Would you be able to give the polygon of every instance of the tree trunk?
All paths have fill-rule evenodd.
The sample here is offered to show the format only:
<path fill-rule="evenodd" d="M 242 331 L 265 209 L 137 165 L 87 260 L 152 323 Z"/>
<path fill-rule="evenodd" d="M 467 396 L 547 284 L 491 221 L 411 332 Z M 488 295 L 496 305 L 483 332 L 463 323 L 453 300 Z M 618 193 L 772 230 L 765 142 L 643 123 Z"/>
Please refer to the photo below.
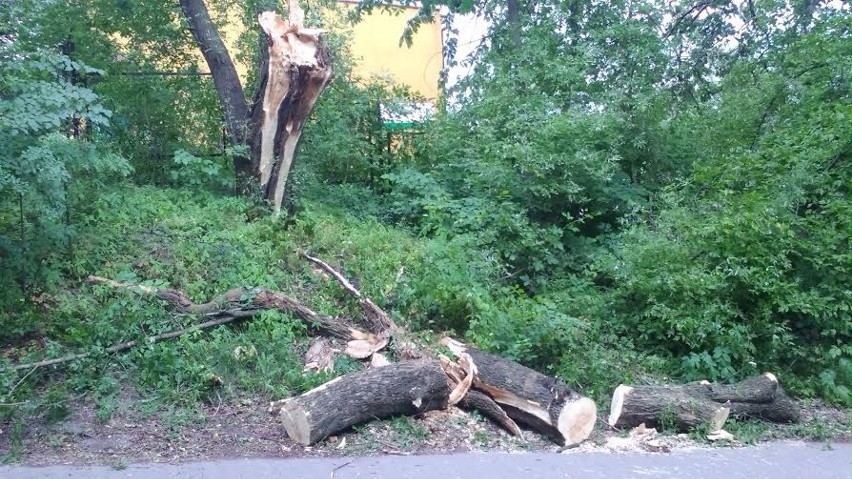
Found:
<path fill-rule="evenodd" d="M 439 362 L 435 360 L 403 361 L 375 369 L 369 369 L 339 377 L 299 396 L 285 400 L 281 404 L 280 418 L 290 438 L 301 444 L 310 445 L 356 424 L 371 420 L 384 418 L 399 414 L 414 415 L 446 407 L 450 391 L 447 380 Z"/>
<path fill-rule="evenodd" d="M 507 20 L 511 45 L 513 49 L 517 51 L 521 45 L 521 35 L 520 12 L 519 0 L 508 0 L 507 5 Z"/>
<path fill-rule="evenodd" d="M 784 393 L 774 375 L 767 373 L 732 385 L 714 385 L 706 381 L 679 386 L 632 386 L 620 385 L 613 394 L 609 424 L 614 427 L 625 428 L 634 427 L 644 423 L 649 427 L 673 426 L 680 430 L 687 430 L 706 423 L 711 432 L 722 428 L 729 415 L 760 419 L 775 422 L 794 422 L 800 420 L 800 412 L 794 401 Z"/>
<path fill-rule="evenodd" d="M 286 21 L 275 12 L 263 12 L 257 18 L 267 37 L 267 51 L 261 53 L 260 84 L 252 108 L 248 107 L 244 91 L 231 58 L 203 0 L 180 0 L 180 5 L 211 72 L 224 113 L 226 130 L 231 144 L 246 145 L 251 158 L 235 155 L 234 166 L 242 190 L 251 190 L 242 184 L 247 176 L 253 177 L 259 186 L 264 198 L 271 202 L 276 213 L 280 211 L 297 147 L 304 125 L 321 93 L 329 82 L 332 72 L 330 58 L 321 30 L 304 28 L 304 14 L 297 0 L 290 0 L 288 5 L 289 17 Z"/>
<path fill-rule="evenodd" d="M 441 342 L 457 355 L 468 354 L 475 366 L 476 371 L 473 387 L 489 396 L 504 409 L 510 418 L 554 439 L 558 443 L 568 446 L 583 442 L 591 433 L 597 419 L 596 405 L 591 399 L 584 397 L 568 388 L 559 380 L 545 375 L 512 361 L 474 349 L 456 341 L 446 338 Z"/>
<path fill-rule="evenodd" d="M 202 54 L 210 70 L 224 114 L 225 127 L 229 141 L 234 145 L 246 144 L 250 132 L 248 128 L 249 111 L 243 88 L 233 62 L 216 26 L 211 19 L 204 0 L 180 0 L 180 6 L 188 22 L 193 37 L 199 45 Z M 249 171 L 252 163 L 248 157 L 234 157 L 234 166 L 236 171 Z"/>
<path fill-rule="evenodd" d="M 312 111 L 317 100 L 331 78 L 332 72 L 329 52 L 321 36 L 322 30 L 304 28 L 302 23 L 304 15 L 296 0 L 289 0 L 289 20 L 284 20 L 274 12 L 264 12 L 259 17 L 259 23 L 268 37 L 268 61 L 265 70 L 261 72 L 261 87 L 257 93 L 263 92 L 262 101 L 252 111 L 252 122 L 255 132 L 252 144 L 252 155 L 255 160 L 264 197 L 271 200 L 275 213 L 280 211 L 297 146 L 305 123 Z"/>

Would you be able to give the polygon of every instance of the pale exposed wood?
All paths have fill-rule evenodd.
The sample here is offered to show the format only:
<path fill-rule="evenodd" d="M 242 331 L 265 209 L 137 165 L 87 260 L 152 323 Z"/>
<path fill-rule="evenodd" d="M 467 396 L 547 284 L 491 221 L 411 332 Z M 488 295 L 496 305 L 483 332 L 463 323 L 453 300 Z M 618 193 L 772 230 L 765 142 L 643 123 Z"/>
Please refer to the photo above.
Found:
<path fill-rule="evenodd" d="M 335 351 L 331 344 L 331 341 L 327 338 L 317 338 L 312 343 L 305 355 L 304 359 L 306 371 L 312 370 L 320 372 L 328 372 L 333 370 L 334 364 Z"/>
<path fill-rule="evenodd" d="M 399 327 L 392 318 L 369 298 L 364 296 L 357 288 L 332 266 L 320 259 L 303 252 L 302 256 L 321 268 L 334 278 L 344 289 L 357 299 L 366 319 L 371 331 L 382 337 L 388 338 L 393 340 L 395 352 L 402 359 L 415 359 L 423 357 L 422 349 L 416 342 L 412 340 L 404 329 Z"/>
<path fill-rule="evenodd" d="M 304 28 L 304 14 L 297 0 L 288 0 L 289 17 L 285 21 L 277 13 L 269 11 L 261 13 L 258 17 L 258 22 L 268 38 L 268 58 L 267 69 L 264 73 L 264 94 L 262 100 L 262 111 L 257 126 L 259 135 L 258 168 L 261 188 L 265 190 L 266 199 L 271 199 L 275 213 L 280 211 L 289 174 L 304 125 L 321 93 L 331 79 L 332 72 L 330 56 L 321 35 L 323 30 Z"/>
<path fill-rule="evenodd" d="M 476 410 L 493 420 L 513 436 L 519 437 L 523 437 L 522 431 L 517 424 L 506 413 L 497 403 L 486 394 L 471 388 L 458 404 L 462 408 L 470 410 Z"/>
<path fill-rule="evenodd" d="M 360 299 L 362 295 L 359 290 L 352 285 L 346 278 L 327 263 L 316 257 L 311 256 L 304 252 L 303 251 L 302 256 L 311 262 L 319 266 L 337 280 L 340 285 L 355 297 Z"/>

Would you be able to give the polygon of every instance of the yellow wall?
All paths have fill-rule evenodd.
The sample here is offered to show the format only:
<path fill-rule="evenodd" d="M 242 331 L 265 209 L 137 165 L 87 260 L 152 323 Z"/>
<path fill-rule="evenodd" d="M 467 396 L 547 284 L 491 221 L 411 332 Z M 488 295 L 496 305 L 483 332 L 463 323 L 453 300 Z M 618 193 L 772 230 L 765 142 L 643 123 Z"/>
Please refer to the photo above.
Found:
<path fill-rule="evenodd" d="M 387 12 L 377 8 L 370 15 L 364 15 L 359 23 L 351 27 L 351 50 L 357 63 L 354 73 L 359 76 L 367 78 L 374 76 L 389 77 L 399 84 L 404 84 L 428 99 L 437 100 L 439 75 L 442 65 L 442 42 L 440 24 L 440 19 L 437 15 L 434 22 L 422 25 L 414 36 L 412 46 L 400 45 L 399 41 L 407 20 L 413 16 L 417 10 L 413 8 L 393 7 L 394 12 Z M 235 45 L 242 25 L 238 22 L 228 22 L 220 31 L 233 59 L 236 52 Z M 247 69 L 245 65 L 235 61 L 235 65 L 241 80 L 245 82 Z M 341 0 L 339 5 L 345 9 L 354 8 L 354 4 L 345 0 Z M 203 58 L 199 52 L 200 65 L 205 65 Z M 230 18 L 240 18 L 236 12 Z M 335 24 L 340 20 L 329 22 Z"/>
<path fill-rule="evenodd" d="M 414 8 L 393 7 L 396 12 L 387 12 L 376 9 L 369 15 L 362 18 L 361 22 L 353 27 L 352 51 L 358 61 L 355 73 L 362 76 L 378 75 L 391 77 L 398 83 L 407 85 L 428 99 L 437 100 L 439 75 L 442 65 L 442 42 L 439 17 L 431 23 L 422 25 L 414 36 L 411 48 L 399 42 L 407 20 L 417 12 Z"/>

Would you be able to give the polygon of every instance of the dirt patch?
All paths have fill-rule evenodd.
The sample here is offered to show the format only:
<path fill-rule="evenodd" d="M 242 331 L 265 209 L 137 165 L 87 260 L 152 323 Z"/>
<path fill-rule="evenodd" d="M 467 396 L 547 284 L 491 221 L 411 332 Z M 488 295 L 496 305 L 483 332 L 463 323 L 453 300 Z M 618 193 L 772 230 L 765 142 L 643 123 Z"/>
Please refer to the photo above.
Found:
<path fill-rule="evenodd" d="M 215 459 L 356 456 L 387 454 L 398 455 L 479 451 L 580 453 L 589 451 L 666 453 L 673 450 L 714 447 L 687 434 L 633 437 L 630 433 L 607 430 L 602 422 L 587 441 L 575 448 L 565 449 L 534 433 L 525 430 L 523 438 L 512 437 L 489 421 L 476 414 L 454 408 L 430 412 L 419 418 L 401 417 L 362 425 L 308 448 L 291 441 L 277 421 L 267 411 L 267 402 L 259 399 L 242 399 L 233 404 L 205 405 L 189 410 L 157 407 L 129 390 L 119 396 L 119 405 L 111 419 L 105 422 L 98 420 L 94 402 L 82 400 L 71 406 L 72 413 L 59 423 L 49 425 L 37 420 L 31 421 L 23 431 L 17 444 L 12 443 L 9 424 L 0 424 L 0 454 L 17 448 L 19 462 L 28 465 L 70 464 L 79 465 L 119 465 L 142 462 L 183 462 Z M 820 404 L 809 404 L 808 420 L 819 420 L 818 424 L 839 424 L 847 427 L 832 430 L 833 440 L 850 440 L 849 413 Z M 776 437 L 790 437 L 781 426 L 775 426 Z"/>

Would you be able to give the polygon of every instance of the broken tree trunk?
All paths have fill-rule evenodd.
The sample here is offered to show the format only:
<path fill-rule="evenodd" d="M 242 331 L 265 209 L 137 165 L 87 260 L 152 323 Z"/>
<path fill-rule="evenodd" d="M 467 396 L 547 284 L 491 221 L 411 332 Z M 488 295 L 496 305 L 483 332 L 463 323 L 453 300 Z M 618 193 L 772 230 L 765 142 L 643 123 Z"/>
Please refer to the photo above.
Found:
<path fill-rule="evenodd" d="M 264 12 L 257 18 L 268 39 L 268 60 L 265 71 L 261 72 L 261 89 L 263 96 L 255 105 L 252 115 L 253 125 L 256 130 L 252 153 L 257 162 L 261 188 L 265 193 L 265 197 L 270 200 L 276 213 L 280 211 L 288 178 L 302 130 L 320 95 L 330 81 L 332 74 L 330 56 L 322 36 L 323 30 L 304 28 L 304 14 L 297 0 L 288 0 L 288 20 L 283 19 L 275 12 Z"/>
<path fill-rule="evenodd" d="M 469 410 L 477 410 L 497 423 L 512 435 L 518 437 L 522 437 L 521 429 L 518 426 L 497 403 L 486 394 L 476 390 L 471 389 L 465 395 L 458 404 L 462 408 Z"/>
<path fill-rule="evenodd" d="M 794 422 L 800 420 L 800 412 L 794 401 L 787 396 L 779 386 L 777 379 L 773 374 L 767 373 L 730 385 L 715 385 L 705 381 L 678 386 L 635 386 L 619 385 L 613 396 L 608 424 L 620 428 L 630 428 L 645 423 L 648 427 L 673 426 L 679 430 L 687 430 L 706 423 L 711 432 L 721 430 L 729 415 L 760 419 L 775 422 Z"/>
<path fill-rule="evenodd" d="M 596 404 L 591 400 L 573 391 L 556 378 L 549 377 L 515 362 L 474 349 L 446 337 L 442 342 L 457 356 L 469 355 L 477 371 L 473 383 L 474 388 L 486 394 L 503 408 L 510 418 L 567 446 L 577 444 L 588 438 L 594 427 L 597 417 Z"/>
<path fill-rule="evenodd" d="M 277 405 L 281 407 L 280 418 L 289 436 L 300 444 L 309 445 L 356 424 L 375 419 L 384 418 L 399 414 L 414 415 L 446 407 L 450 391 L 447 380 L 439 362 L 435 360 L 418 360 L 390 364 L 380 368 L 370 369 L 341 376 L 299 396 L 282 401 Z"/>
<path fill-rule="evenodd" d="M 259 73 L 259 84 L 250 109 L 237 71 L 216 24 L 212 21 L 204 0 L 180 0 L 181 9 L 210 70 L 223 111 L 230 145 L 248 147 L 248 153 L 234 153 L 234 162 L 239 188 L 245 192 L 254 191 L 252 177 L 258 179 L 264 199 L 271 202 L 276 213 L 280 211 L 289 174 L 304 125 L 321 93 L 329 82 L 332 74 L 330 56 L 322 36 L 323 30 L 304 28 L 304 13 L 297 0 L 288 0 L 288 19 L 284 20 L 276 12 L 263 12 L 258 15 L 258 20 L 267 37 L 267 48 L 262 52 Z"/>
<path fill-rule="evenodd" d="M 303 252 L 302 256 L 312 263 L 320 267 L 330 275 L 349 293 L 357 299 L 371 330 L 381 337 L 392 339 L 394 343 L 393 348 L 401 359 L 418 359 L 424 356 L 416 342 L 410 338 L 404 329 L 399 327 L 388 314 L 369 298 L 365 296 L 339 272 L 327 263 L 320 259 Z"/>

